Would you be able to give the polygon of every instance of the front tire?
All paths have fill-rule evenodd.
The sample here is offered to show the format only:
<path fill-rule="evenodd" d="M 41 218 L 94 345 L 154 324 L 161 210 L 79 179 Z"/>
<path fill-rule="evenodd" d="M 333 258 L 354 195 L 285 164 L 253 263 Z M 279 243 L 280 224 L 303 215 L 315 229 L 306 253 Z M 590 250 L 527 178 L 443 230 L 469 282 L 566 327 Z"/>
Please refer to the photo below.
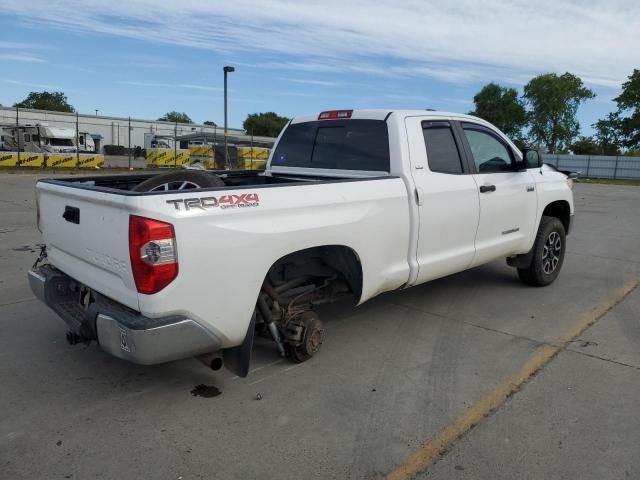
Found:
<path fill-rule="evenodd" d="M 558 276 L 563 264 L 566 248 L 566 234 L 564 226 L 560 220 L 554 217 L 543 216 L 541 220 L 532 251 L 532 261 L 528 268 L 517 268 L 519 279 L 524 283 L 531 286 L 546 286 L 552 283 Z"/>

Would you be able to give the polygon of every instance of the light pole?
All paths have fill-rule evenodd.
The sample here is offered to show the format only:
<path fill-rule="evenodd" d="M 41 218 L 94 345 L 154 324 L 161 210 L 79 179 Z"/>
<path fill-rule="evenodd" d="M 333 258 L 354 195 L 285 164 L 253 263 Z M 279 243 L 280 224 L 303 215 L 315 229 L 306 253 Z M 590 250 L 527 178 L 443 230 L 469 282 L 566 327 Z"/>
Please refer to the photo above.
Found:
<path fill-rule="evenodd" d="M 224 134 L 225 156 L 225 168 L 229 169 L 228 137 L 228 131 L 227 108 L 227 74 L 235 71 L 235 68 L 231 66 L 223 66 L 224 78 Z"/>

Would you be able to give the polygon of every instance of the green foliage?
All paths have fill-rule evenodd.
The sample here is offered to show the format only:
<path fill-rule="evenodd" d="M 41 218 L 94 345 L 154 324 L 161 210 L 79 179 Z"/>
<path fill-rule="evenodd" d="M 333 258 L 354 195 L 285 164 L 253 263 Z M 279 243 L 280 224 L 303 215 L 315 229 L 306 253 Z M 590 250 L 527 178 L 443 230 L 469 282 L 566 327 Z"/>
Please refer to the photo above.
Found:
<path fill-rule="evenodd" d="M 595 139 L 601 150 L 601 154 L 606 155 L 619 155 L 622 143 L 620 128 L 620 120 L 617 114 L 611 112 L 606 118 L 598 121 L 591 126 L 595 129 Z"/>
<path fill-rule="evenodd" d="M 105 154 L 108 155 L 125 155 L 126 151 L 124 146 L 120 145 L 104 145 L 103 149 Z"/>
<path fill-rule="evenodd" d="M 526 112 L 523 102 L 519 99 L 516 89 L 512 88 L 502 87 L 495 83 L 489 83 L 482 88 L 474 97 L 475 110 L 469 113 L 486 120 L 496 126 L 508 136 L 515 140 L 521 140 L 522 136 L 522 130 L 526 122 Z"/>
<path fill-rule="evenodd" d="M 640 147 L 640 70 L 634 69 L 633 73 L 629 76 L 627 81 L 622 84 L 622 93 L 614 99 L 618 107 L 617 118 L 620 134 L 624 145 L 631 148 L 636 148 Z"/>
<path fill-rule="evenodd" d="M 64 112 L 75 112 L 74 107 L 68 103 L 66 95 L 61 92 L 52 92 L 44 91 L 42 92 L 30 92 L 26 99 L 13 105 L 14 107 L 36 109 Z"/>
<path fill-rule="evenodd" d="M 167 113 L 158 119 L 160 121 L 164 121 L 176 123 L 181 123 L 190 124 L 194 122 L 191 119 L 187 114 L 183 112 L 172 111 Z"/>
<path fill-rule="evenodd" d="M 215 122 L 211 121 L 204 121 L 203 124 L 209 126 L 217 126 L 217 124 Z"/>
<path fill-rule="evenodd" d="M 581 155 L 598 155 L 602 154 L 602 149 L 600 145 L 593 137 L 589 137 L 581 136 L 571 145 L 571 149 L 574 154 Z"/>
<path fill-rule="evenodd" d="M 550 153 L 559 153 L 565 151 L 570 147 L 574 138 L 578 135 L 580 127 L 576 117 L 577 110 L 580 104 L 587 100 L 595 97 L 594 92 L 584 86 L 580 78 L 567 72 L 559 76 L 553 73 L 540 75 L 530 80 L 524 88 L 524 97 L 529 107 L 527 118 L 529 126 L 529 134 L 534 142 L 544 145 Z"/>
<path fill-rule="evenodd" d="M 634 149 L 630 149 L 624 152 L 624 154 L 625 156 L 640 157 L 640 148 L 636 148 Z"/>
<path fill-rule="evenodd" d="M 289 120 L 288 118 L 280 116 L 273 112 L 267 112 L 265 113 L 256 113 L 248 115 L 243 124 L 243 128 L 248 134 L 252 134 L 258 136 L 276 137 Z"/>

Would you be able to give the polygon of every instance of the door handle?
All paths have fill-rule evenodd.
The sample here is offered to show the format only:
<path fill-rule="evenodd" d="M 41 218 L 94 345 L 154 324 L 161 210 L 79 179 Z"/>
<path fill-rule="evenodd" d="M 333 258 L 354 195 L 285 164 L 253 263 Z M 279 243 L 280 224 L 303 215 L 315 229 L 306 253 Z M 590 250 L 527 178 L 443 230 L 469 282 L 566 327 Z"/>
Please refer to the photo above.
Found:
<path fill-rule="evenodd" d="M 479 187 L 480 193 L 484 193 L 496 191 L 496 186 L 494 185 L 483 185 Z"/>
<path fill-rule="evenodd" d="M 423 204 L 424 198 L 424 190 L 420 187 L 416 187 L 415 191 L 416 203 L 420 206 L 424 205 Z"/>

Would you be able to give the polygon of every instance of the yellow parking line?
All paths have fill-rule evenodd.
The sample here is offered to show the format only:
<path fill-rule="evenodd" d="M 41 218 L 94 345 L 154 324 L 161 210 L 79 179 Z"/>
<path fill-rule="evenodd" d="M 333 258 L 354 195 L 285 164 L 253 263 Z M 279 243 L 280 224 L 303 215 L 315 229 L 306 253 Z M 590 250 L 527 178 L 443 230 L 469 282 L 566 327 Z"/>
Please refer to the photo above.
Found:
<path fill-rule="evenodd" d="M 550 344 L 545 344 L 538 348 L 521 368 L 510 377 L 498 385 L 461 415 L 457 417 L 442 431 L 434 437 L 426 441 L 418 450 L 414 452 L 399 466 L 387 476 L 387 480 L 407 480 L 412 478 L 418 473 L 424 470 L 441 454 L 486 416 L 497 408 L 529 379 L 538 372 L 554 358 L 570 342 L 574 340 L 618 304 L 637 287 L 640 282 L 637 278 L 614 291 L 612 296 L 579 316 L 577 322 L 558 337 L 557 341 Z"/>

